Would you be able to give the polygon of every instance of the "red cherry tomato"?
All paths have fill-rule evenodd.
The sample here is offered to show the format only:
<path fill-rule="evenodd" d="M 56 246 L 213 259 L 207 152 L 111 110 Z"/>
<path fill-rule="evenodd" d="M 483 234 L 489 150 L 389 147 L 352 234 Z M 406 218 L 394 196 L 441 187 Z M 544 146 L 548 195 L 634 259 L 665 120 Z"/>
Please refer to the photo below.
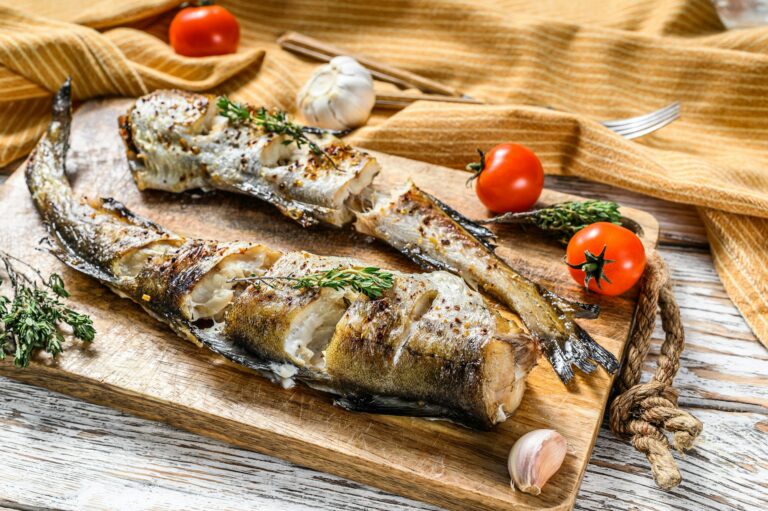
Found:
<path fill-rule="evenodd" d="M 505 143 L 496 146 L 482 156 L 480 165 L 474 164 L 469 167 L 478 171 L 476 189 L 477 196 L 488 209 L 495 213 L 519 212 L 528 210 L 535 204 L 539 197 L 543 188 L 544 176 L 542 164 L 536 155 L 529 149 L 521 145 L 510 143 Z"/>
<path fill-rule="evenodd" d="M 240 36 L 239 22 L 226 8 L 214 5 L 207 5 L 198 7 L 187 7 L 178 12 L 171 23 L 169 31 L 169 40 L 175 52 L 181 55 L 192 57 L 199 57 L 234 53 L 237 49 Z"/>
<path fill-rule="evenodd" d="M 571 275 L 575 281 L 598 293 L 613 296 L 622 294 L 634 286 L 642 275 L 646 264 L 646 256 L 642 242 L 633 232 L 616 224 L 605 222 L 596 222 L 578 231 L 571 239 L 567 247 L 566 260 Z"/>

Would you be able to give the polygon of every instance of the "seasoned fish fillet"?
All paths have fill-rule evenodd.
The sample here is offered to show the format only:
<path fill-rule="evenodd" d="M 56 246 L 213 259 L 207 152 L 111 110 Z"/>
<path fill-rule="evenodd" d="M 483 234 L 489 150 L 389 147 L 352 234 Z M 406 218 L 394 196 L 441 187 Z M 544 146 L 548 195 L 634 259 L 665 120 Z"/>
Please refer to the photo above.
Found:
<path fill-rule="evenodd" d="M 172 90 L 156 92 L 139 99 L 127 115 L 121 120 L 122 132 L 129 147 L 136 148 L 129 161 L 136 182 L 140 189 L 150 188 L 176 192 L 198 188 L 207 189 L 218 188 L 256 196 L 274 204 L 285 214 L 307 227 L 320 221 L 339 227 L 353 219 L 345 203 L 348 197 L 356 194 L 369 185 L 379 170 L 377 162 L 366 154 L 352 149 L 333 138 L 317 141 L 337 162 L 336 167 L 327 160 L 312 153 L 306 146 L 297 151 L 286 136 L 267 133 L 248 123 L 235 124 L 218 115 L 215 97 Z"/>
<path fill-rule="evenodd" d="M 616 358 L 592 339 L 573 319 L 596 317 L 598 308 L 569 302 L 519 274 L 493 253 L 493 247 L 487 242 L 492 232 L 467 220 L 444 204 L 410 184 L 390 195 L 377 192 L 371 183 L 380 169 L 374 158 L 331 137 L 318 139 L 338 168 L 311 152 L 307 146 L 299 147 L 282 136 L 266 133 L 248 123 L 233 122 L 219 114 L 213 97 L 177 91 L 158 91 L 139 99 L 120 121 L 121 130 L 128 152 L 130 168 L 140 189 L 153 188 L 176 192 L 196 188 L 215 188 L 248 194 L 276 205 L 284 214 L 307 226 L 319 221 L 338 226 L 354 221 L 357 231 L 379 238 L 426 267 L 451 271 L 518 313 L 563 382 L 568 383 L 573 377 L 572 364 L 587 374 L 597 369 L 593 361 L 612 373 L 619 367 Z"/>
<path fill-rule="evenodd" d="M 303 252 L 283 253 L 258 244 L 184 238 L 133 214 L 111 198 L 88 202 L 76 200 L 64 172 L 70 121 L 70 86 L 67 82 L 55 97 L 52 123 L 31 155 L 25 172 L 29 190 L 52 240 L 54 254 L 72 268 L 97 279 L 122 296 L 131 299 L 182 336 L 290 388 L 297 381 L 334 395 L 335 402 L 347 409 L 448 419 L 479 428 L 488 428 L 506 419 L 520 403 L 526 377 L 538 357 L 537 347 L 512 318 L 488 304 L 459 277 L 442 271 L 413 275 L 392 271 L 392 284 L 376 300 L 350 288 L 297 288 L 293 284 L 296 278 L 338 268 L 361 268 L 365 264 L 353 259 L 319 256 Z"/>

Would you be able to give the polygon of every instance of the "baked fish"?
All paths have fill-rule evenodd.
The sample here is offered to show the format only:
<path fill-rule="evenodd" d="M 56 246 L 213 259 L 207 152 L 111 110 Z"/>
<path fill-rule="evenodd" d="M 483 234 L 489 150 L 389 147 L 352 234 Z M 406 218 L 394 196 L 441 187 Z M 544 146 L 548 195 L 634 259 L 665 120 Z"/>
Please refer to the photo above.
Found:
<path fill-rule="evenodd" d="M 169 325 L 178 334 L 290 388 L 296 381 L 333 395 L 337 404 L 352 410 L 442 418 L 484 429 L 504 420 L 519 406 L 528 372 L 535 364 L 539 349 L 507 312 L 494 306 L 455 275 L 443 271 L 421 274 L 386 272 L 376 294 L 351 286 L 295 286 L 301 278 L 343 269 L 366 272 L 364 263 L 355 259 L 319 256 L 304 252 L 283 253 L 260 244 L 192 239 L 181 236 L 134 214 L 114 199 L 77 201 L 64 172 L 70 124 L 70 85 L 68 81 L 55 96 L 52 122 L 31 155 L 26 168 L 26 180 L 35 205 L 49 233 L 54 254 L 67 265 L 102 282 L 119 295 L 133 300 L 152 316 Z"/>
<path fill-rule="evenodd" d="M 586 373 L 594 372 L 596 362 L 612 374 L 618 369 L 618 361 L 575 322 L 574 318 L 588 318 L 597 316 L 598 307 L 569 302 L 521 275 L 494 254 L 491 231 L 470 221 L 412 184 L 391 194 L 376 191 L 373 181 L 380 168 L 374 158 L 327 134 L 304 133 L 304 145 L 301 138 L 253 121 L 259 110 L 236 104 L 235 116 L 223 109 L 214 96 L 163 89 L 140 98 L 120 121 L 121 133 L 126 145 L 131 171 L 140 190 L 149 188 L 177 192 L 199 188 L 228 190 L 251 195 L 271 203 L 305 227 L 320 222 L 336 226 L 353 222 L 358 231 L 381 239 L 428 269 L 443 269 L 460 275 L 472 286 L 489 294 L 518 314 L 563 382 L 568 383 L 573 377 L 573 364 Z"/>

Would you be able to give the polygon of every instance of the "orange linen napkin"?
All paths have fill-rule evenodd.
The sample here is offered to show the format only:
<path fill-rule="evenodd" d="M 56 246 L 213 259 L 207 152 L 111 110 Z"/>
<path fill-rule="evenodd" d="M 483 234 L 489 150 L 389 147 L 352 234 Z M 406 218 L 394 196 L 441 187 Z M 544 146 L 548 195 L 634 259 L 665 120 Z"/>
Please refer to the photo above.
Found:
<path fill-rule="evenodd" d="M 413 0 L 368 2 L 325 0 L 220 1 L 241 20 L 242 46 L 236 55 L 198 59 L 179 57 L 163 42 L 172 12 L 162 13 L 179 2 L 161 0 L 89 1 L 0 0 L 0 166 L 27 154 L 47 122 L 50 95 L 67 75 L 73 75 L 77 99 L 108 95 L 139 95 L 156 88 L 168 87 L 225 92 L 239 100 L 294 110 L 295 93 L 317 64 L 279 50 L 274 41 L 280 33 L 293 29 L 439 81 L 492 103 L 486 106 L 418 103 L 392 115 L 377 113 L 368 126 L 355 133 L 351 141 L 364 147 L 458 168 L 474 158 L 476 149 L 513 139 L 536 150 L 548 172 L 577 175 L 674 201 L 696 205 L 707 228 L 715 263 L 728 293 L 760 340 L 768 346 L 768 265 L 762 259 L 768 255 L 768 27 L 726 31 L 709 0 L 581 0 Z M 635 142 L 624 141 L 594 121 L 631 116 L 658 109 L 675 100 L 682 102 L 682 119 L 659 132 Z M 131 23 L 140 28 L 108 28 Z"/>

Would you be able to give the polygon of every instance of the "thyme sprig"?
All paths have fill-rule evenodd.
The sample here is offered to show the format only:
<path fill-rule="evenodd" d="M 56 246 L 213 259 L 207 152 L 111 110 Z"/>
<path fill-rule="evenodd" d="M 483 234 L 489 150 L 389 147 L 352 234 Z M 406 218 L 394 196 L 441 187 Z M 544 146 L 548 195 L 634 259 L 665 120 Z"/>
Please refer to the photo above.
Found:
<path fill-rule="evenodd" d="M 269 133 L 284 135 L 289 138 L 282 142 L 285 146 L 294 143 L 300 149 L 306 144 L 314 155 L 325 159 L 337 170 L 338 166 L 328 152 L 307 136 L 307 131 L 305 127 L 293 122 L 288 119 L 286 112 L 277 110 L 272 113 L 262 106 L 253 114 L 248 106 L 234 102 L 225 96 L 220 96 L 217 101 L 217 105 L 220 114 L 237 123 L 251 123 Z"/>
<path fill-rule="evenodd" d="M 335 289 L 341 289 L 347 287 L 364 294 L 371 299 L 379 298 L 385 291 L 393 286 L 393 274 L 376 267 L 339 267 L 322 272 L 318 272 L 299 277 L 261 276 L 254 275 L 233 280 L 252 283 L 258 286 L 262 284 L 271 286 L 274 281 L 291 283 L 294 289 L 311 288 L 320 288 L 325 287 Z"/>
<path fill-rule="evenodd" d="M 66 306 L 60 299 L 70 296 L 61 277 L 54 273 L 45 278 L 40 271 L 6 252 L 0 250 L 0 261 L 13 291 L 13 297 L 0 296 L 0 359 L 4 359 L 7 353 L 14 353 L 14 364 L 18 367 L 27 367 L 35 350 L 42 349 L 55 357 L 63 350 L 64 334 L 63 324 L 71 328 L 74 337 L 90 343 L 94 338 L 95 332 L 91 318 Z M 0 277 L 0 288 L 5 281 Z"/>
<path fill-rule="evenodd" d="M 618 209 L 618 204 L 610 201 L 589 200 L 587 201 L 569 201 L 538 209 L 525 212 L 513 213 L 508 213 L 485 220 L 478 220 L 479 224 L 499 223 L 533 225 L 556 238 L 563 244 L 567 244 L 571 237 L 581 229 L 595 222 L 608 222 L 620 225 L 622 217 Z"/>

